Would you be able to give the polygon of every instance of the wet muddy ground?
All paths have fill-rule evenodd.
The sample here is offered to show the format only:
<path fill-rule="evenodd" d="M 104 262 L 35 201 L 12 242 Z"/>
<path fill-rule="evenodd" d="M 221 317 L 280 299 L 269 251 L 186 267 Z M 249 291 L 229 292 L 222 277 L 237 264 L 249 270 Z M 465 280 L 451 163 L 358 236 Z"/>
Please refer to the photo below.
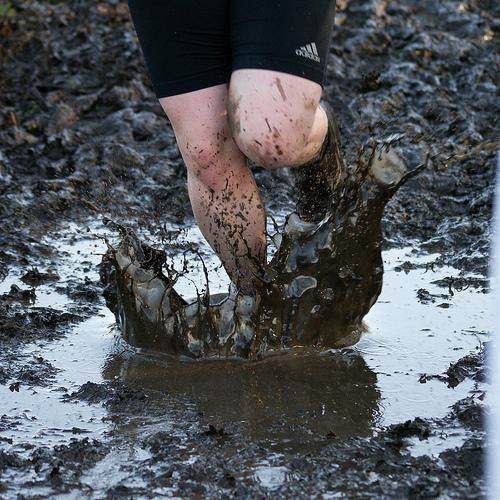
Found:
<path fill-rule="evenodd" d="M 400 143 L 410 165 L 429 151 L 433 159 L 427 170 L 400 190 L 385 211 L 384 228 L 386 238 L 384 290 L 366 319 L 367 331 L 354 348 L 326 351 L 296 350 L 254 363 L 240 361 L 194 362 L 131 347 L 124 342 L 104 301 L 98 266 L 106 249 L 105 238 L 116 238 L 101 222 L 103 214 L 133 227 L 152 243 L 166 246 L 173 261 L 181 265 L 184 250 L 198 248 L 212 271 L 212 282 L 224 290 L 225 277 L 193 228 L 182 164 L 172 132 L 152 94 L 124 2 L 12 2 L 13 14 L 0 10 L 0 344 L 0 497 L 47 497 L 63 494 L 94 497 L 214 496 L 299 496 L 476 497 L 486 495 L 481 463 L 486 443 L 482 421 L 488 402 L 484 357 L 491 326 L 487 265 L 498 121 L 497 75 L 499 11 L 495 2 L 346 1 L 339 2 L 326 93 L 338 116 L 347 159 L 353 161 L 365 140 L 403 133 Z M 288 177 L 255 170 L 269 210 L 280 221 L 293 205 Z M 179 293 L 193 297 L 194 284 L 187 279 L 179 284 Z M 192 277 L 203 275 L 199 263 L 192 258 Z"/>

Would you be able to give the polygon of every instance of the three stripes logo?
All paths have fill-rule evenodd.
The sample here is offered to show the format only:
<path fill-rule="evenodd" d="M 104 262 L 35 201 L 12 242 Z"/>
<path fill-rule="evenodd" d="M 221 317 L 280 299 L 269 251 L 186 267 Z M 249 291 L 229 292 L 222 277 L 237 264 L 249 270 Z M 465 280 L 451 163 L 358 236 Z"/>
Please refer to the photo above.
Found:
<path fill-rule="evenodd" d="M 317 62 L 320 62 L 320 57 L 319 57 L 316 45 L 313 41 L 312 43 L 306 45 L 299 48 L 295 51 L 297 55 L 313 60 Z"/>

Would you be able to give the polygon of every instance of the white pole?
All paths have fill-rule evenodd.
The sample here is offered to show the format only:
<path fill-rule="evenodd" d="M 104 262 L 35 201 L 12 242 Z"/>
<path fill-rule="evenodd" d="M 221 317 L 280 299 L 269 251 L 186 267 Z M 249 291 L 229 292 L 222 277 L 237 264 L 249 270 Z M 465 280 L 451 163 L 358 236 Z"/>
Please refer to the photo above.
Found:
<path fill-rule="evenodd" d="M 494 277 L 493 305 L 495 314 L 495 321 L 490 353 L 489 358 L 491 372 L 491 391 L 489 399 L 491 406 L 491 412 L 488 424 L 489 445 L 490 444 L 487 460 L 487 476 L 489 480 L 490 494 L 490 500 L 500 500 L 500 340 L 500 315 L 499 311 L 500 301 L 500 155 L 499 153 L 498 160 L 494 223 L 494 233 L 492 248 L 492 274 Z"/>

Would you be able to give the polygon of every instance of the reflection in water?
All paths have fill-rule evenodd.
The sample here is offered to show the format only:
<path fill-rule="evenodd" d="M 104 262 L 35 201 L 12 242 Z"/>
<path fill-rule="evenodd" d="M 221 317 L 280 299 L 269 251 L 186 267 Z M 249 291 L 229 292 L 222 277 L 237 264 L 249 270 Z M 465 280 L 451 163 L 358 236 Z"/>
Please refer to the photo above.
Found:
<path fill-rule="evenodd" d="M 104 378 L 111 379 L 117 377 L 131 387 L 153 391 L 151 397 L 165 398 L 165 391 L 170 397 L 187 396 L 195 400 L 209 423 L 233 432 L 243 432 L 251 439 L 262 439 L 278 443 L 284 448 L 307 447 L 330 438 L 370 435 L 379 413 L 379 393 L 376 387 L 376 375 L 370 370 L 361 356 L 352 352 L 344 351 L 321 354 L 317 353 L 291 353 L 269 357 L 259 362 L 229 361 L 182 362 L 170 357 L 141 353 L 129 352 L 115 356 L 109 360 L 104 370 Z"/>

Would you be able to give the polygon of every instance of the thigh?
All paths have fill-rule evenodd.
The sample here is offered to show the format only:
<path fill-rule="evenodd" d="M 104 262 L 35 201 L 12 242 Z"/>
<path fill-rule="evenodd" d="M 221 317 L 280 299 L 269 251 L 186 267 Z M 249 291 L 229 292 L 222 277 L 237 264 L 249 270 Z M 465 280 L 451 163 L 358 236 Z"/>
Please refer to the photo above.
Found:
<path fill-rule="evenodd" d="M 156 94 L 159 98 L 198 90 L 227 82 L 230 76 L 231 58 L 229 27 L 229 0 L 129 0 L 130 11 Z"/>
<path fill-rule="evenodd" d="M 232 71 L 242 69 L 263 69 L 279 71 L 303 77 L 322 85 L 324 80 L 335 16 L 335 0 L 293 0 L 281 1 L 259 0 L 230 0 L 230 22 L 231 44 L 233 62 Z"/>

